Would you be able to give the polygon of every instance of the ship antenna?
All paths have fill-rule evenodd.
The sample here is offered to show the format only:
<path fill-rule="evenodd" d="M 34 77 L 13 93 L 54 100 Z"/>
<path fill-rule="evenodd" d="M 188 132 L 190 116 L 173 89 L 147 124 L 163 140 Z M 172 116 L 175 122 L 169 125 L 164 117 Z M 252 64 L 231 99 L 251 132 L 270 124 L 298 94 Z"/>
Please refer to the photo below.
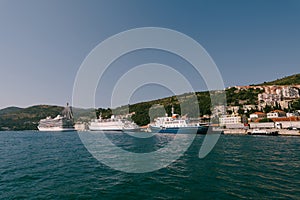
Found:
<path fill-rule="evenodd" d="M 64 117 L 66 117 L 68 119 L 73 119 L 73 115 L 72 110 L 70 107 L 68 101 L 67 104 L 65 108 L 62 113 Z"/>

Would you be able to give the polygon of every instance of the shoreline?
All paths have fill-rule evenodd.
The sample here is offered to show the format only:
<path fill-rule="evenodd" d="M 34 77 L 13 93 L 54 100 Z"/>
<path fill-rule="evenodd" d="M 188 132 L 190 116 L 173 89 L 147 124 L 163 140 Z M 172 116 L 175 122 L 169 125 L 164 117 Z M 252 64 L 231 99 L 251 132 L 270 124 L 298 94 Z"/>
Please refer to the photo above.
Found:
<path fill-rule="evenodd" d="M 293 130 L 281 129 L 277 129 L 274 128 L 270 129 L 266 129 L 264 130 L 273 131 L 278 131 L 278 136 L 300 136 L 300 131 L 298 130 Z M 247 132 L 255 130 L 253 129 L 223 129 L 224 134 L 227 135 L 247 135 Z"/>

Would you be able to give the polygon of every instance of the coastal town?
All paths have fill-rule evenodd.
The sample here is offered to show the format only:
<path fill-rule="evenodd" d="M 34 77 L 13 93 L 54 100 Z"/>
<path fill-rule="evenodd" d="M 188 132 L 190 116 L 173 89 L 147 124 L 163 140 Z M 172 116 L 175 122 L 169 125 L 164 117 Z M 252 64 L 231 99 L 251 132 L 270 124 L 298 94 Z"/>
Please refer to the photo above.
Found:
<path fill-rule="evenodd" d="M 256 86 L 238 86 L 226 88 L 227 102 L 227 106 L 222 105 L 214 108 L 221 112 L 216 115 L 204 113 L 197 118 L 187 117 L 182 113 L 176 114 L 174 107 L 177 107 L 177 113 L 180 109 L 179 105 L 174 102 L 175 97 L 170 97 L 152 102 L 144 102 L 133 106 L 136 110 L 128 114 L 121 114 L 114 116 L 111 109 L 96 109 L 98 119 L 95 119 L 95 109 L 75 111 L 75 115 L 79 113 L 81 114 L 74 119 L 74 126 L 72 129 L 80 131 L 91 130 L 101 130 L 109 124 L 111 129 L 115 130 L 119 129 L 149 131 L 150 127 L 154 128 L 155 124 L 152 124 L 158 119 L 162 120 L 160 124 L 156 124 L 157 128 L 161 127 L 170 126 L 170 128 L 188 126 L 188 128 L 197 128 L 199 133 L 206 133 L 205 126 L 216 126 L 221 127 L 224 134 L 252 134 L 256 131 L 264 133 L 277 133 L 280 135 L 300 135 L 300 110 L 299 106 L 294 106 L 300 99 L 300 85 L 258 85 Z M 9 108 L 2 110 L 2 122 L 11 122 L 6 124 L 0 126 L 0 130 L 31 130 L 37 127 L 41 130 L 48 130 L 47 125 L 56 124 L 64 119 L 60 116 L 55 117 L 54 113 L 59 114 L 61 108 L 42 105 L 24 109 L 14 108 Z M 155 105 L 155 103 L 163 104 L 162 108 L 170 108 L 169 113 L 166 109 L 150 121 L 137 121 L 147 119 L 143 116 L 149 115 L 147 107 Z M 204 93 L 198 93 L 199 101 L 199 107 L 205 108 L 202 101 Z M 39 115 L 48 111 L 47 118 L 39 117 L 34 117 L 34 115 Z M 44 123 L 47 128 L 41 128 Z M 22 120 L 22 116 L 28 117 Z M 172 120 L 172 122 L 165 121 L 164 120 Z M 133 120 L 131 123 L 127 119 Z M 178 122 L 177 126 L 174 122 Z M 126 124 L 126 128 L 122 126 Z M 70 129 L 69 127 L 63 129 Z"/>
<path fill-rule="evenodd" d="M 220 128 L 224 134 L 248 134 L 295 135 L 300 136 L 300 84 L 290 84 L 296 78 L 298 83 L 299 74 L 284 78 L 276 80 L 275 84 L 266 84 L 228 87 L 224 91 L 226 94 L 226 104 L 212 107 L 210 93 L 206 92 L 187 93 L 179 96 L 173 96 L 146 102 L 142 102 L 126 106 L 122 106 L 115 108 L 94 108 L 88 109 L 72 108 L 67 105 L 62 113 L 63 107 L 59 106 L 39 105 L 24 108 L 10 107 L 0 110 L 0 130 L 4 131 L 17 130 L 33 130 L 56 131 L 76 130 L 81 131 L 92 130 L 112 130 L 143 131 L 150 132 L 154 130 L 161 132 L 175 132 L 179 128 L 187 130 L 185 131 L 196 130 L 200 134 L 205 134 L 209 127 L 216 128 Z M 198 104 L 200 113 L 195 111 L 189 107 L 183 113 L 178 98 L 182 98 L 186 106 L 190 104 L 191 95 L 196 95 L 198 99 Z M 285 80 L 285 84 L 277 84 Z M 67 115 L 64 113 L 72 113 Z"/>
<path fill-rule="evenodd" d="M 220 112 L 215 115 L 217 116 L 209 115 L 203 115 L 198 118 L 198 123 L 203 124 L 209 124 L 209 126 L 218 126 L 222 128 L 224 134 L 253 134 L 256 132 L 264 134 L 273 133 L 277 133 L 280 135 L 291 135 L 300 136 L 299 129 L 300 131 L 300 109 L 295 109 L 292 104 L 300 100 L 300 85 L 259 85 L 257 86 L 236 86 L 227 88 L 226 91 L 233 91 L 237 94 L 240 94 L 246 91 L 252 95 L 257 94 L 257 96 L 251 96 L 252 99 L 233 101 L 235 102 L 229 101 L 227 106 L 218 106 L 214 108 Z M 75 124 L 75 129 L 80 130 L 88 130 L 88 124 L 80 122 Z M 130 118 L 136 113 L 135 112 L 122 116 L 123 115 L 117 116 L 121 119 L 125 119 Z M 147 125 L 141 126 L 142 130 L 147 131 L 153 122 Z M 172 107 L 171 117 L 174 117 L 174 107 Z M 190 120 L 197 121 L 197 118 L 188 118 Z M 217 118 L 217 122 L 212 120 L 213 116 Z M 186 120 L 187 118 L 184 117 L 180 119 Z M 160 119 L 164 118 L 168 118 L 161 116 Z M 253 104 L 248 104 L 249 102 L 253 102 Z M 173 124 L 177 120 L 173 120 Z"/>
<path fill-rule="evenodd" d="M 234 89 L 238 92 L 243 90 L 247 90 L 252 89 L 261 91 L 257 96 L 257 104 L 242 104 L 245 102 L 238 102 L 242 105 L 236 106 L 226 106 L 226 113 L 228 114 L 222 116 L 219 118 L 220 126 L 224 127 L 224 132 L 228 134 L 241 133 L 246 132 L 250 129 L 278 129 L 281 134 L 285 134 L 298 135 L 300 128 L 300 110 L 292 109 L 292 103 L 300 99 L 300 85 L 265 85 L 263 86 L 235 86 Z"/>

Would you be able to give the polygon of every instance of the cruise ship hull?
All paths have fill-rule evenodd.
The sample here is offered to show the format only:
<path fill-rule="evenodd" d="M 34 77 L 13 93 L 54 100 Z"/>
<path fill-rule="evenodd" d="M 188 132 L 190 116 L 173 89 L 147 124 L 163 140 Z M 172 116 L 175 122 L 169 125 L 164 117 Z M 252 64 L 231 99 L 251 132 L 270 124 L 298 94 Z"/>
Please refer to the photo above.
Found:
<path fill-rule="evenodd" d="M 208 130 L 208 126 L 190 127 L 160 127 L 150 126 L 151 131 L 154 132 L 163 133 L 180 134 L 206 134 Z"/>
<path fill-rule="evenodd" d="M 131 129 L 130 128 L 126 129 L 115 127 L 107 127 L 93 126 L 89 126 L 89 130 L 92 131 L 122 131 L 127 132 L 125 131 L 133 132 L 141 130 L 139 128 L 135 128 Z"/>
<path fill-rule="evenodd" d="M 121 131 L 126 132 L 126 131 L 130 132 L 139 131 L 140 129 L 136 124 L 128 121 L 124 119 L 117 119 L 114 118 L 110 119 L 104 119 L 106 120 L 98 119 L 90 122 L 89 126 L 89 130 L 92 131 Z"/>
<path fill-rule="evenodd" d="M 58 132 L 65 131 L 75 131 L 73 119 L 73 113 L 67 102 L 67 105 L 64 110 L 63 109 L 62 116 L 58 115 L 54 118 L 53 118 L 50 116 L 46 117 L 48 118 L 42 119 L 39 122 L 38 128 L 39 131 L 54 131 Z"/>
<path fill-rule="evenodd" d="M 38 130 L 41 131 L 48 131 L 55 132 L 53 131 L 58 132 L 64 132 L 71 131 L 75 131 L 75 129 L 73 128 L 69 128 L 55 127 L 38 127 Z"/>

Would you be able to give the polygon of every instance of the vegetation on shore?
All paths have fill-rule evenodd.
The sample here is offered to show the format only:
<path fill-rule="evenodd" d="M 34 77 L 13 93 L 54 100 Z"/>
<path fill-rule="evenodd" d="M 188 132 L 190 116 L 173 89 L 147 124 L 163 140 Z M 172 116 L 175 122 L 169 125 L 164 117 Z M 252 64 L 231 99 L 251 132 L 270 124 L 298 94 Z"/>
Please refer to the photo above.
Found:
<path fill-rule="evenodd" d="M 50 116 L 53 118 L 62 113 L 63 107 L 61 106 L 41 105 L 32 106 L 27 108 L 23 108 L 11 107 L 0 110 L 0 131 L 3 130 L 37 130 L 38 123 L 40 120 Z M 95 109 L 80 109 L 74 108 L 74 119 L 78 121 L 79 117 L 81 121 L 86 121 L 86 122 L 95 117 Z"/>
<path fill-rule="evenodd" d="M 110 118 L 112 114 L 118 115 L 120 114 L 135 113 L 130 117 L 139 125 L 147 125 L 154 117 L 161 116 L 165 113 L 171 114 L 172 105 L 176 113 L 190 117 L 199 117 L 198 113 L 193 108 L 185 105 L 185 110 L 181 111 L 180 104 L 188 103 L 189 106 L 193 102 L 193 93 L 187 93 L 182 95 L 169 97 L 161 99 L 124 106 L 113 109 L 108 108 L 88 109 L 83 109 L 73 108 L 74 116 L 75 121 L 80 121 L 87 122 L 94 118 L 99 117 L 100 113 L 103 118 Z M 61 113 L 63 107 L 59 106 L 42 105 L 32 106 L 33 107 L 23 108 L 11 107 L 0 110 L 0 130 L 37 130 L 37 126 L 40 119 L 46 118 L 48 116 L 54 117 Z M 258 94 L 264 92 L 263 90 L 250 88 L 238 90 L 237 88 L 231 87 L 226 90 L 227 105 L 232 106 L 240 106 L 239 114 L 244 114 L 243 105 L 257 105 L 258 101 Z M 200 116 L 211 114 L 211 101 L 209 92 L 197 92 L 196 96 L 199 102 L 195 102 L 199 105 Z M 282 85 L 300 84 L 300 73 L 292 76 L 283 78 L 278 80 L 262 84 L 261 85 Z M 290 110 L 300 110 L 300 98 L 291 104 Z M 268 112 L 273 109 L 280 109 L 280 107 L 274 107 L 266 106 L 263 112 Z M 246 113 L 248 115 L 258 110 L 254 109 Z"/>
<path fill-rule="evenodd" d="M 1 112 L 0 115 L 0 130 L 36 130 L 39 120 L 48 116 L 55 116 L 60 113 L 63 108 L 59 106 L 39 105 L 35 106 L 34 106 L 22 109 L 23 108 L 11 109 L 6 109 L 5 112 Z"/>
<path fill-rule="evenodd" d="M 264 83 L 258 85 L 300 85 L 300 74 L 296 74 L 294 75 L 293 75 L 282 78 L 272 81 L 268 82 L 264 82 Z"/>

